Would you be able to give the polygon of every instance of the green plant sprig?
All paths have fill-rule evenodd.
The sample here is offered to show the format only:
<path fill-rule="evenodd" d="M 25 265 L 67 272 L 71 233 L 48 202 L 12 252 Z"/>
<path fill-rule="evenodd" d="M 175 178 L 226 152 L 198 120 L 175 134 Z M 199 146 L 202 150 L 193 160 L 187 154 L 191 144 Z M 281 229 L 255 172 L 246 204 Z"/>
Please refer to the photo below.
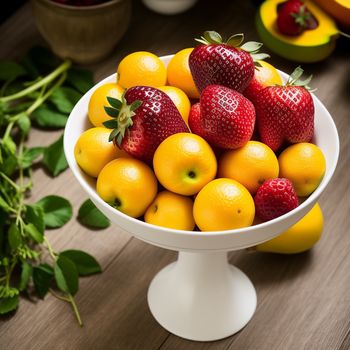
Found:
<path fill-rule="evenodd" d="M 70 304 L 79 324 L 83 325 L 74 296 L 79 288 L 79 277 L 101 272 L 101 268 L 97 260 L 87 253 L 79 250 L 67 250 L 60 252 L 54 251 L 44 230 L 62 227 L 71 219 L 73 212 L 70 202 L 65 198 L 53 195 L 47 196 L 34 203 L 30 203 L 30 195 L 33 188 L 33 180 L 32 176 L 34 163 L 43 166 L 51 176 L 57 176 L 68 167 L 63 150 L 63 136 L 47 147 L 38 147 L 28 148 L 25 143 L 32 124 L 45 129 L 62 129 L 72 108 L 80 98 L 93 84 L 91 72 L 74 68 L 69 60 L 61 61 L 44 48 L 33 48 L 20 64 L 16 62 L 0 62 L 0 147 L 0 314 L 9 313 L 18 307 L 20 293 L 33 293 L 42 299 L 49 293 L 57 298 Z M 110 223 L 89 200 L 81 205 L 78 216 L 79 221 L 86 226 L 101 228 L 107 227 Z"/>

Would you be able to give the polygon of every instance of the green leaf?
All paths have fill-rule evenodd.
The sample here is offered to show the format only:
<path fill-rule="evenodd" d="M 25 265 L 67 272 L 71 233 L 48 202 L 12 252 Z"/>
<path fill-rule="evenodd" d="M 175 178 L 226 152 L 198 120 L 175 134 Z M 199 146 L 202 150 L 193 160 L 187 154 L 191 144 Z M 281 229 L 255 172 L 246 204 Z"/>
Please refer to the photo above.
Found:
<path fill-rule="evenodd" d="M 1 298 L 0 301 L 0 314 L 5 314 L 16 309 L 17 308 L 19 303 L 19 298 L 17 294 L 16 296 L 15 296 L 11 298 Z"/>
<path fill-rule="evenodd" d="M 45 166 L 52 176 L 57 176 L 63 171 L 68 168 L 68 164 L 66 159 L 65 156 L 63 146 L 63 134 L 58 140 L 49 146 L 44 150 L 43 161 L 42 161 Z"/>
<path fill-rule="evenodd" d="M 44 212 L 44 220 L 46 227 L 51 228 L 58 228 L 62 226 L 66 223 L 71 219 L 73 213 L 72 206 L 68 200 L 62 197 L 53 195 L 49 195 L 39 200 L 36 204 L 42 208 Z"/>
<path fill-rule="evenodd" d="M 76 89 L 82 93 L 84 94 L 86 92 L 94 85 L 93 77 L 93 73 L 90 71 L 85 69 L 69 68 L 67 76 L 66 81 Z"/>
<path fill-rule="evenodd" d="M 136 100 L 131 104 L 130 109 L 133 112 L 134 111 L 142 105 L 142 101 L 140 100 Z"/>
<path fill-rule="evenodd" d="M 104 122 L 103 121 L 103 125 L 107 128 L 112 129 L 114 129 L 118 127 L 118 121 L 115 119 L 111 119 L 113 120 L 108 120 Z"/>
<path fill-rule="evenodd" d="M 11 208 L 4 199 L 0 196 L 0 208 L 2 208 L 5 212 L 9 212 Z"/>
<path fill-rule="evenodd" d="M 122 106 L 122 101 L 119 100 L 115 98 L 107 96 L 107 100 L 110 105 L 111 106 L 116 109 L 120 110 Z"/>
<path fill-rule="evenodd" d="M 43 299 L 47 293 L 49 289 L 51 282 L 52 282 L 54 273 L 52 267 L 46 264 L 42 264 L 38 266 L 33 268 L 33 282 L 37 293 L 40 298 Z"/>
<path fill-rule="evenodd" d="M 14 80 L 19 77 L 26 75 L 26 71 L 22 66 L 17 63 L 8 61 L 4 61 L 0 62 L 0 80 L 4 81 L 13 80 Z"/>
<path fill-rule="evenodd" d="M 17 148 L 16 144 L 10 136 L 5 139 L 2 140 L 2 144 L 7 151 L 11 154 L 15 155 L 16 154 L 16 150 Z"/>
<path fill-rule="evenodd" d="M 205 31 L 203 35 L 205 40 L 206 40 L 210 43 L 221 44 L 222 42 L 222 38 L 220 34 L 214 31 Z"/>
<path fill-rule="evenodd" d="M 8 233 L 8 241 L 11 249 L 14 251 L 21 245 L 22 241 L 22 239 L 20 231 L 18 227 L 15 223 L 12 223 L 9 228 Z"/>
<path fill-rule="evenodd" d="M 41 155 L 42 155 L 45 149 L 44 147 L 32 147 L 34 148 L 26 149 L 25 149 L 20 160 L 21 162 L 22 167 L 25 169 L 32 166 L 33 162 Z"/>
<path fill-rule="evenodd" d="M 104 106 L 104 109 L 106 113 L 110 116 L 114 118 L 117 118 L 119 115 L 119 110 L 116 109 L 112 107 Z"/>
<path fill-rule="evenodd" d="M 44 211 L 42 207 L 40 205 L 36 204 L 30 204 L 32 205 L 27 205 L 25 206 L 26 210 L 25 218 L 28 223 L 32 223 L 43 236 L 44 234 L 45 226 L 44 215 Z"/>
<path fill-rule="evenodd" d="M 60 112 L 64 113 L 69 114 L 75 105 L 79 100 L 81 98 L 81 94 L 75 90 L 69 87 L 59 87 L 54 90 L 49 99 L 56 107 Z"/>
<path fill-rule="evenodd" d="M 22 132 L 22 133 L 25 138 L 28 134 L 30 130 L 31 124 L 30 118 L 27 115 L 23 114 L 19 119 L 17 122 L 17 123 L 19 127 Z"/>
<path fill-rule="evenodd" d="M 100 265 L 93 256 L 83 251 L 77 250 L 67 250 L 60 253 L 60 256 L 63 256 L 71 260 L 75 265 L 78 272 L 79 276 L 86 276 L 98 273 L 100 273 L 102 270 Z"/>
<path fill-rule="evenodd" d="M 36 78 L 41 75 L 45 75 L 55 69 L 62 61 L 62 60 L 52 53 L 52 51 L 45 47 L 35 46 L 30 48 L 26 55 L 21 62 L 29 74 L 34 78 Z"/>
<path fill-rule="evenodd" d="M 119 133 L 119 129 L 115 129 L 110 133 L 109 138 L 109 140 L 107 141 L 111 142 Z M 120 144 L 119 145 L 120 147 Z"/>
<path fill-rule="evenodd" d="M 33 273 L 33 266 L 25 261 L 23 261 L 22 263 L 21 278 L 20 276 L 19 290 L 22 291 L 26 289 L 28 284 L 29 280 Z"/>
<path fill-rule="evenodd" d="M 58 287 L 61 291 L 75 295 L 78 290 L 79 286 L 78 272 L 76 267 L 74 263 L 68 258 L 60 254 L 54 267 L 54 274 L 56 282 Z"/>
<path fill-rule="evenodd" d="M 255 63 L 257 63 L 255 62 L 259 60 L 261 61 L 266 59 L 270 57 L 270 55 L 263 53 L 259 53 L 255 54 L 251 54 L 252 57 Z"/>
<path fill-rule="evenodd" d="M 110 222 L 108 218 L 100 211 L 90 199 L 87 199 L 81 206 L 79 209 L 78 215 L 78 219 L 81 224 L 88 227 L 97 228 L 105 228 L 109 226 Z"/>
<path fill-rule="evenodd" d="M 44 105 L 38 108 L 33 112 L 31 116 L 36 125 L 43 128 L 48 128 L 53 129 L 64 128 L 66 124 L 68 117 L 68 115 L 57 112 L 51 109 Z"/>
<path fill-rule="evenodd" d="M 239 34 L 232 35 L 227 41 L 227 45 L 234 47 L 239 47 L 243 41 L 244 39 L 244 35 L 243 33 L 239 33 Z"/>
<path fill-rule="evenodd" d="M 255 52 L 259 50 L 263 45 L 263 44 L 258 42 L 252 41 L 248 42 L 247 42 L 241 46 L 241 50 L 242 49 L 248 52 Z"/>
<path fill-rule="evenodd" d="M 43 234 L 38 230 L 35 225 L 31 223 L 24 225 L 24 230 L 34 241 L 38 243 L 42 243 L 44 240 Z"/>

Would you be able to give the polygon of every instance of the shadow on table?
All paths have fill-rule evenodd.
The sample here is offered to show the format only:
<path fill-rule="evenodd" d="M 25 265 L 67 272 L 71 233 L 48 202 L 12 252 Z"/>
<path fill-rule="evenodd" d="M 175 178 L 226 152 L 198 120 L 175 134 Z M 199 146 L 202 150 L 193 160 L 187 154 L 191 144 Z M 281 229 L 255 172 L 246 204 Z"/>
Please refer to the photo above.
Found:
<path fill-rule="evenodd" d="M 286 255 L 269 253 L 253 252 L 244 251 L 233 254 L 230 259 L 230 262 L 245 272 L 256 287 L 271 286 L 287 282 L 303 275 L 307 273 L 312 266 L 313 254 L 312 250 L 303 253 L 292 255 Z"/>

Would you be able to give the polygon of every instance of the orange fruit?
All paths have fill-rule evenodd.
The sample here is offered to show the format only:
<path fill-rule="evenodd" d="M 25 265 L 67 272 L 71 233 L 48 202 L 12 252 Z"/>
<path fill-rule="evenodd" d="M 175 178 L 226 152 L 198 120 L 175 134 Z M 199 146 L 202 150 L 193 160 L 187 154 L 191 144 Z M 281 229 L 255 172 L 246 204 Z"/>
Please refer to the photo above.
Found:
<path fill-rule="evenodd" d="M 146 211 L 144 216 L 145 222 L 156 225 L 169 228 L 181 230 L 193 230 L 195 226 L 193 215 L 193 202 L 190 198 L 167 191 L 161 191 L 156 197 Z"/>
<path fill-rule="evenodd" d="M 200 96 L 199 92 L 195 84 L 190 70 L 188 61 L 193 48 L 186 48 L 176 53 L 170 61 L 167 67 L 167 77 L 169 85 L 174 86 L 179 88 L 186 93 L 189 98 L 198 99 Z"/>
<path fill-rule="evenodd" d="M 252 225 L 255 214 L 255 207 L 253 198 L 247 189 L 237 181 L 225 178 L 220 178 L 212 181 L 202 188 L 196 197 L 194 203 L 193 211 L 195 222 L 201 231 L 212 231 L 227 230 L 245 227 Z"/>
<path fill-rule="evenodd" d="M 288 229 L 276 237 L 270 240 L 260 244 L 255 247 L 256 251 L 277 253 L 284 254 L 294 254 L 306 251 L 312 248 L 318 241 L 321 237 L 323 231 L 324 223 L 322 211 L 318 203 L 316 203 L 314 207 L 299 221 Z"/>
<path fill-rule="evenodd" d="M 188 118 L 191 106 L 190 100 L 189 99 L 185 93 L 180 89 L 176 87 L 170 86 L 162 86 L 157 88 L 159 89 L 166 93 L 171 99 L 174 103 L 181 115 L 183 119 L 186 123 L 188 126 Z"/>
<path fill-rule="evenodd" d="M 163 62 L 155 55 L 149 52 L 143 51 L 132 53 L 123 58 L 121 62 L 119 63 L 117 71 L 118 78 L 118 84 L 124 88 L 128 88 L 139 85 L 157 87 L 165 85 L 167 77 L 166 68 Z"/>
<path fill-rule="evenodd" d="M 220 158 L 218 166 L 218 177 L 230 178 L 239 182 L 247 188 L 253 196 L 255 194 L 259 186 L 266 180 L 278 177 L 279 173 L 279 166 L 277 158 L 274 152 L 265 144 L 257 141 L 248 141 L 243 147 L 233 150 L 226 151 Z"/>
<path fill-rule="evenodd" d="M 98 87 L 93 93 L 90 98 L 88 108 L 88 116 L 91 123 L 95 126 L 103 126 L 103 122 L 112 119 L 106 112 L 104 108 L 105 106 L 109 106 L 107 99 L 107 97 L 112 97 L 117 99 L 121 99 L 122 93 L 123 95 L 124 90 L 121 86 L 116 83 L 107 83 Z"/>
<path fill-rule="evenodd" d="M 109 129 L 102 127 L 95 127 L 87 130 L 80 135 L 75 146 L 74 152 L 75 158 L 78 164 L 85 173 L 93 177 L 97 177 L 99 173 L 106 164 L 110 162 L 110 161 L 119 157 L 127 157 L 126 152 L 121 150 L 108 140 L 110 133 Z"/>
<path fill-rule="evenodd" d="M 298 196 L 304 197 L 309 195 L 317 188 L 324 176 L 326 168 L 326 161 L 321 149 L 314 144 L 310 143 L 299 143 L 288 147 L 281 153 L 278 159 L 280 168 L 280 172 L 279 177 L 283 177 L 287 178 L 292 182 Z"/>
<path fill-rule="evenodd" d="M 253 79 L 250 82 L 248 86 L 244 91 L 244 95 L 250 99 L 250 100 L 254 101 L 259 91 L 264 88 L 268 86 L 278 85 L 282 85 L 282 81 L 281 77 L 278 72 L 277 69 L 267 62 L 258 60 L 258 63 L 262 66 L 256 66 Z"/>
<path fill-rule="evenodd" d="M 157 193 L 157 180 L 151 168 L 139 160 L 131 158 L 119 158 L 107 164 L 101 171 L 97 179 L 96 190 L 100 197 L 106 202 L 115 208 L 128 215 L 136 218 L 144 214 L 147 208 L 153 201 Z"/>
<path fill-rule="evenodd" d="M 178 133 L 172 135 L 164 140 L 158 147 L 154 155 L 153 162 L 154 171 L 158 179 L 163 186 L 170 191 L 184 195 L 192 195 L 198 193 L 201 189 L 204 186 L 216 176 L 217 164 L 214 152 L 209 145 L 204 139 L 197 135 L 189 133 Z"/>

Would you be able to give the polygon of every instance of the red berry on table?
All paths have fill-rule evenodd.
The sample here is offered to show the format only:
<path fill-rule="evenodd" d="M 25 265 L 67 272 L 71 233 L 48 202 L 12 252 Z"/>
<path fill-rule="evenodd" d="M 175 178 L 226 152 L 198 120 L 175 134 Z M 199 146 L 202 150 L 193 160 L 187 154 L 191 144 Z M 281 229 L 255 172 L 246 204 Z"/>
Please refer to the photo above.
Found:
<path fill-rule="evenodd" d="M 225 149 L 233 149 L 241 147 L 250 140 L 254 129 L 255 121 L 255 110 L 253 104 L 239 92 L 220 85 L 210 85 L 205 88 L 201 95 L 200 102 L 200 117 L 199 121 L 196 125 L 196 131 L 203 137 L 213 146 Z"/>
<path fill-rule="evenodd" d="M 105 107 L 106 111 L 113 119 L 107 121 L 103 124 L 109 128 L 114 129 L 110 135 L 110 140 L 112 140 L 122 149 L 132 156 L 141 160 L 148 162 L 152 162 L 154 153 L 160 143 L 169 136 L 176 133 L 189 132 L 188 128 L 176 107 L 168 95 L 163 92 L 155 88 L 147 86 L 135 86 L 127 90 L 121 101 L 114 98 L 108 97 L 107 100 L 111 106 Z"/>
<path fill-rule="evenodd" d="M 290 180 L 283 178 L 276 178 L 274 179 L 266 180 L 258 189 L 254 199 L 256 211 L 257 216 L 264 221 L 271 220 L 287 213 L 295 208 L 299 205 L 299 201 L 296 193 Z"/>
<path fill-rule="evenodd" d="M 241 92 L 245 89 L 254 75 L 254 60 L 263 59 L 269 56 L 265 54 L 258 54 L 258 51 L 263 44 L 255 42 L 248 42 L 242 45 L 244 34 L 238 34 L 231 36 L 225 43 L 219 33 L 212 31 L 206 31 L 200 39 L 195 39 L 202 44 L 196 47 L 191 53 L 189 60 L 190 69 L 195 83 L 200 93 L 209 85 L 222 85 Z"/>
<path fill-rule="evenodd" d="M 257 123 L 258 128 L 262 142 L 268 145 L 273 151 L 277 151 L 284 143 L 291 143 L 308 142 L 312 139 L 314 132 L 314 105 L 312 97 L 309 91 L 308 83 L 310 82 L 311 76 L 305 80 L 299 79 L 304 72 L 299 66 L 291 75 L 285 86 L 272 86 L 262 89 L 258 95 L 255 104 Z"/>
<path fill-rule="evenodd" d="M 306 6 L 303 1 L 299 0 L 288 0 L 288 1 L 280 3 L 277 8 L 278 15 L 277 16 L 277 27 L 280 33 L 287 35 L 300 35 L 304 30 L 309 29 L 315 29 L 318 25 L 318 21 L 309 10 Z"/>

